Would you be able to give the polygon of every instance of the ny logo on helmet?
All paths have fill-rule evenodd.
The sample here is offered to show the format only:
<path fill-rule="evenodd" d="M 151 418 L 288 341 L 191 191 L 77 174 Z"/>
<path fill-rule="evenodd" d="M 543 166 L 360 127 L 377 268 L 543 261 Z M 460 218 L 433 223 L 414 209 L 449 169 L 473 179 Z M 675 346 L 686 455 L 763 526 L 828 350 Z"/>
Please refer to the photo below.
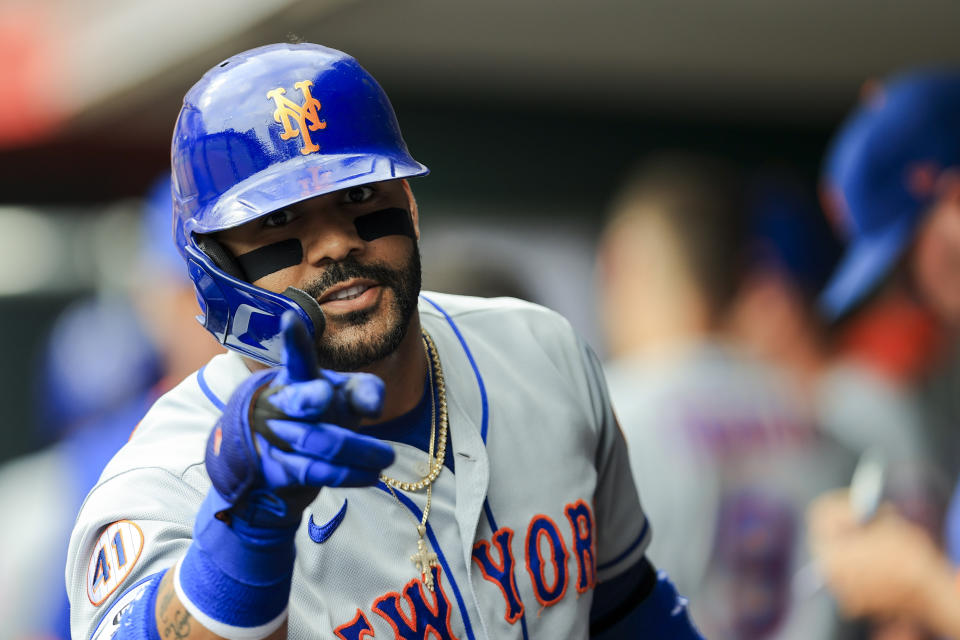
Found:
<path fill-rule="evenodd" d="M 305 155 L 319 150 L 320 146 L 313 142 L 310 136 L 310 131 L 316 131 L 326 128 L 326 122 L 320 119 L 318 111 L 321 107 L 320 102 L 311 96 L 310 89 L 312 82 L 305 80 L 294 84 L 295 88 L 300 90 L 304 97 L 304 105 L 299 105 L 287 98 L 283 88 L 276 88 L 266 93 L 268 99 L 274 100 L 276 107 L 274 114 L 274 120 L 283 126 L 284 130 L 280 137 L 284 140 L 288 140 L 298 135 L 302 136 L 304 145 L 300 150 L 301 154 Z M 295 119 L 296 127 L 292 124 Z"/>

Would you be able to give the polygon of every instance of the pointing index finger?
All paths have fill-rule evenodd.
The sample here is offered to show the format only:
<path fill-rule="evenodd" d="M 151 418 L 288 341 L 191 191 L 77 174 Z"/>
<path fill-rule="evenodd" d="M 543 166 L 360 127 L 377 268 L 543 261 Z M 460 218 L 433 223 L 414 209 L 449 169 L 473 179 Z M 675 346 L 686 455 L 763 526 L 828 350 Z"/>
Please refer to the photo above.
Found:
<path fill-rule="evenodd" d="M 283 366 L 287 378 L 286 383 L 312 380 L 317 377 L 318 369 L 313 341 L 307 328 L 303 322 L 294 311 L 289 310 L 283 313 L 281 320 L 281 327 L 283 339 Z"/>

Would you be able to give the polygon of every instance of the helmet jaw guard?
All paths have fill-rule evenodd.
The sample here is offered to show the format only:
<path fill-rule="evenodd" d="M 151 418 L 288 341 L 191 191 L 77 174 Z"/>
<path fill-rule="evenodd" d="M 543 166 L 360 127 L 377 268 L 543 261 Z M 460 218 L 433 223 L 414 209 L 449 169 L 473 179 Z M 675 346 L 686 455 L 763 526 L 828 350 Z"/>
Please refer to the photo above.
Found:
<path fill-rule="evenodd" d="M 302 200 L 367 183 L 425 175 L 429 170 L 409 155 L 390 102 L 375 80 L 352 57 L 332 49 L 307 43 L 270 45 L 239 54 L 209 71 L 187 94 L 174 131 L 171 156 L 173 173 L 174 239 L 187 265 L 203 314 L 201 322 L 224 346 L 270 365 L 281 363 L 280 316 L 291 309 L 303 319 L 316 340 L 323 332 L 325 323 L 318 302 L 303 292 L 291 287 L 281 295 L 249 284 L 202 250 L 194 234 L 208 234 L 235 227 Z"/>
<path fill-rule="evenodd" d="M 228 274 L 214 264 L 210 258 L 192 242 L 186 249 L 189 276 L 194 283 L 202 314 L 196 318 L 222 345 L 271 366 L 282 364 L 283 346 L 281 336 L 280 318 L 287 309 L 296 312 L 316 340 L 325 330 L 324 317 L 318 303 L 304 292 L 290 287 L 281 295 L 262 289 Z"/>

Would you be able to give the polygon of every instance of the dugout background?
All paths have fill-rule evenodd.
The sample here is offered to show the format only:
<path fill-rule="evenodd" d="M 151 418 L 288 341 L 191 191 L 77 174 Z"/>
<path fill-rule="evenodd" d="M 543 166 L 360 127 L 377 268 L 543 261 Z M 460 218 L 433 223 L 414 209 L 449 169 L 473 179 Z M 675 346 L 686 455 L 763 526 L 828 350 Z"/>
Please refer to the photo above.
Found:
<path fill-rule="evenodd" d="M 0 222 L 0 325 L 3 346 L 0 385 L 5 413 L 0 461 L 38 446 L 33 433 L 35 361 L 54 316 L 70 301 L 111 284 L 111 273 L 123 272 L 122 251 L 114 253 L 110 245 L 135 243 L 126 226 L 146 188 L 167 165 L 169 137 L 182 95 L 203 71 L 234 52 L 294 35 L 349 51 L 380 80 L 392 100 L 411 151 L 433 174 L 413 184 L 422 210 L 425 240 L 437 237 L 436 259 L 463 223 L 523 239 L 508 250 L 516 253 L 582 241 L 575 258 L 556 257 L 576 267 L 564 311 L 594 343 L 589 246 L 605 205 L 622 173 L 647 152 L 670 147 L 716 152 L 751 168 L 774 165 L 792 168 L 813 188 L 824 146 L 866 78 L 919 64 L 960 63 L 960 4 L 949 0 L 883 1 L 645 0 L 641 1 L 499 0 L 478 3 L 420 0 L 387 3 L 370 0 L 265 0 L 255 3 L 124 0 L 22 2 L 6 0 L 0 12 Z M 425 285 L 440 270 L 425 250 Z M 550 236 L 555 227 L 567 230 L 562 240 Z"/>

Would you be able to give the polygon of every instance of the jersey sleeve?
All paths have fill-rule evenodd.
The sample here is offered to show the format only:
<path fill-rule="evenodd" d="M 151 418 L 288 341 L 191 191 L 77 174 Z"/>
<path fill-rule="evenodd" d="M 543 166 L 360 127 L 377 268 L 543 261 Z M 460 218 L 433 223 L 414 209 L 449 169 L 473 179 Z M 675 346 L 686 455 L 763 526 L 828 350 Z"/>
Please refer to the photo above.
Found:
<path fill-rule="evenodd" d="M 77 517 L 69 544 L 65 578 L 71 609 L 71 632 L 74 639 L 88 639 L 129 590 L 147 577 L 171 567 L 186 551 L 190 543 L 195 516 L 210 487 L 210 482 L 203 465 L 203 452 L 207 437 L 218 416 L 218 410 L 201 398 L 195 382 L 187 381 L 179 392 L 169 394 L 158 401 L 141 422 L 132 438 L 107 466 L 99 482 L 88 495 Z"/>
<path fill-rule="evenodd" d="M 591 410 L 599 431 L 595 458 L 597 479 L 594 501 L 598 543 L 597 548 L 597 577 L 600 582 L 615 577 L 636 564 L 644 554 L 651 538 L 651 528 L 642 509 L 630 466 L 625 440 L 612 408 L 600 362 L 593 350 L 580 339 L 579 346 L 586 376 L 586 383 Z"/>
<path fill-rule="evenodd" d="M 171 567 L 186 551 L 192 538 L 193 520 L 205 494 L 163 469 L 150 468 L 133 470 L 113 478 L 97 487 L 89 496 L 78 517 L 69 546 L 66 578 L 71 607 L 71 630 L 74 638 L 89 638 L 98 624 L 124 592 L 145 578 Z"/>

